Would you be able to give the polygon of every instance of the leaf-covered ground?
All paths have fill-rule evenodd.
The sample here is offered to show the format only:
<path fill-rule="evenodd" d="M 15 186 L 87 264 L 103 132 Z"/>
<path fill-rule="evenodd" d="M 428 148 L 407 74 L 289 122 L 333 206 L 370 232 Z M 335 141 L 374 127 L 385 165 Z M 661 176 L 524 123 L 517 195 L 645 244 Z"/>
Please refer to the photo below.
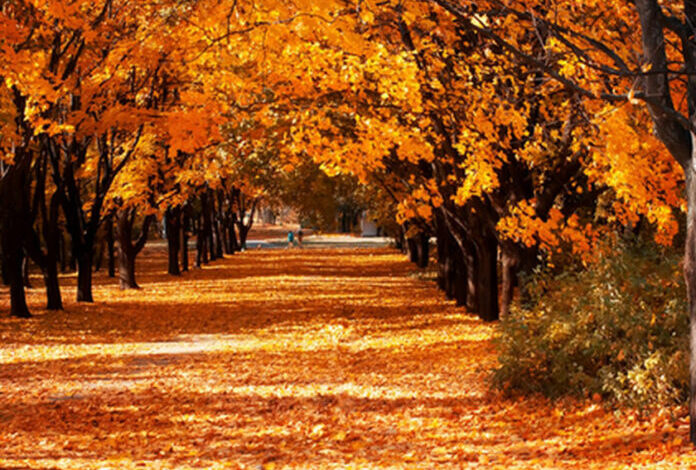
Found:
<path fill-rule="evenodd" d="M 387 249 L 252 250 L 174 278 L 164 275 L 164 252 L 150 247 L 139 261 L 141 291 L 122 292 L 100 273 L 96 278 L 95 305 L 72 303 L 74 277 L 64 278 L 67 312 L 54 314 L 40 310 L 43 300 L 40 288 L 29 296 L 37 317 L 27 322 L 0 316 L 0 468 L 254 468 L 570 468 L 676 468 L 696 464 L 696 459 L 688 443 L 686 421 L 665 413 L 640 418 L 630 411 L 612 412 L 593 402 L 550 403 L 540 398 L 506 399 L 488 390 L 485 377 L 496 361 L 490 341 L 494 330 L 447 302 L 431 282 L 419 279 L 402 256 Z M 0 309 L 6 313 L 7 291 L 0 290 Z"/>

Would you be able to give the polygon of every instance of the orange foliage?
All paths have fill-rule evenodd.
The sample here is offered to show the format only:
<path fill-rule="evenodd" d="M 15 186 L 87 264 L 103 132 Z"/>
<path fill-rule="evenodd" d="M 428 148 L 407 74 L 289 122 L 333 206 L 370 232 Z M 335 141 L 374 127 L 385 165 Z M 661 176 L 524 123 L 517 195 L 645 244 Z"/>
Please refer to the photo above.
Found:
<path fill-rule="evenodd" d="M 446 301 L 432 284 L 413 277 L 403 257 L 387 249 L 345 249 L 248 251 L 174 279 L 163 275 L 166 260 L 161 246 L 148 247 L 140 278 L 144 291 L 121 292 L 104 277 L 98 276 L 98 297 L 109 301 L 91 305 L 68 303 L 66 313 L 40 312 L 40 294 L 29 296 L 37 316 L 30 322 L 0 318 L 0 387 L 2 391 L 0 467 L 7 468 L 454 468 L 633 468 L 640 465 L 685 466 L 696 464 L 688 445 L 685 420 L 664 413 L 640 418 L 633 412 L 604 410 L 600 403 L 569 401 L 552 403 L 540 398 L 508 399 L 488 390 L 485 375 L 496 363 L 490 340 L 495 330 Z M 4 309 L 8 300 L 3 292 L 0 303 Z"/>

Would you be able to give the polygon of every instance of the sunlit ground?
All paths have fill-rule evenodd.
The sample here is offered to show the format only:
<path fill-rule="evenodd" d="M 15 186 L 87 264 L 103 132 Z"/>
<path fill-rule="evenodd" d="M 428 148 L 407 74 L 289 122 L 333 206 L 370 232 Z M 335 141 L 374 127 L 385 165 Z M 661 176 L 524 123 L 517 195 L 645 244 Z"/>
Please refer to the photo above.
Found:
<path fill-rule="evenodd" d="M 0 292 L 0 468 L 438 468 L 636 468 L 688 468 L 696 459 L 687 441 L 686 421 L 664 414 L 638 419 L 632 411 L 612 412 L 593 402 L 552 404 L 538 398 L 509 400 L 487 390 L 486 376 L 496 362 L 490 340 L 494 330 L 445 300 L 432 282 L 420 280 L 402 256 L 387 249 L 335 249 L 248 251 L 174 278 L 163 274 L 166 262 L 163 251 L 151 248 L 138 260 L 140 291 L 120 292 L 113 280 L 97 274 L 94 305 L 74 304 L 74 275 L 63 278 L 66 312 L 45 313 L 41 288 L 30 293 L 35 318 L 26 322 L 7 318 L 7 289 Z"/>

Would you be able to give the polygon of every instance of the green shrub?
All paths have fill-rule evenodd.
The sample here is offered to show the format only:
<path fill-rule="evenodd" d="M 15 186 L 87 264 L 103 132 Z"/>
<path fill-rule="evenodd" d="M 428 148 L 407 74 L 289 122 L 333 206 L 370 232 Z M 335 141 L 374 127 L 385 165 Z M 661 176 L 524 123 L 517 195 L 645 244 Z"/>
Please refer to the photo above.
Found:
<path fill-rule="evenodd" d="M 528 282 L 528 298 L 525 303 L 514 306 L 508 318 L 501 322 L 497 339 L 500 367 L 493 373 L 493 384 L 510 393 L 539 392 L 551 397 L 570 394 L 587 396 L 599 394 L 606 399 L 640 407 L 685 401 L 688 388 L 688 317 L 683 279 L 678 257 L 652 245 L 633 243 L 623 243 L 611 249 L 597 264 L 585 270 L 552 275 L 547 272 L 537 272 Z"/>

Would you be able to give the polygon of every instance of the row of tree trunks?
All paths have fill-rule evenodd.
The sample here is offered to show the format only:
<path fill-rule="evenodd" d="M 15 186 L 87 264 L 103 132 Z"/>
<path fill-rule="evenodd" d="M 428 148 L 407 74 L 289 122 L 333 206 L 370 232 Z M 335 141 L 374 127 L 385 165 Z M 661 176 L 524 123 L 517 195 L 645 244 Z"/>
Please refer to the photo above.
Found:
<path fill-rule="evenodd" d="M 537 250 L 511 241 L 499 242 L 493 223 L 487 223 L 482 216 L 495 220 L 486 207 L 477 207 L 475 212 L 465 208 L 451 206 L 434 210 L 431 232 L 422 220 L 418 224 L 425 226 L 414 235 L 406 236 L 414 230 L 406 226 L 396 239 L 402 242 L 402 251 L 408 254 L 411 261 L 422 268 L 427 266 L 430 233 L 435 234 L 437 251 L 438 285 L 448 297 L 486 321 L 495 321 L 509 314 L 511 302 L 520 285 L 519 278 L 521 274 L 531 272 L 538 262 Z M 520 292 L 524 297 L 524 288 Z"/>
<path fill-rule="evenodd" d="M 230 194 L 230 202 L 233 209 L 237 209 L 234 218 L 234 223 L 236 224 L 238 235 L 238 244 L 240 250 L 245 250 L 248 234 L 252 227 L 257 209 L 259 198 L 249 198 L 238 188 L 233 188 Z"/>
<path fill-rule="evenodd" d="M 139 219 L 135 208 L 121 209 L 101 217 L 102 195 L 88 214 L 83 211 L 79 190 L 73 172 L 73 167 L 61 160 L 72 154 L 84 159 L 84 149 L 78 147 L 67 151 L 46 140 L 38 158 L 21 148 L 15 150 L 17 157 L 14 164 L 0 168 L 0 196 L 4 202 L 0 216 L 0 256 L 3 282 L 9 286 L 11 295 L 11 314 L 18 317 L 30 317 L 25 296 L 25 288 L 28 284 L 28 257 L 42 270 L 47 296 L 47 309 L 62 309 L 63 304 L 60 289 L 58 271 L 72 268 L 77 271 L 77 301 L 93 302 L 92 285 L 93 271 L 101 268 L 106 248 L 109 276 L 114 277 L 118 261 L 119 284 L 122 289 L 139 288 L 136 278 L 136 258 L 146 243 L 149 230 L 156 218 L 152 215 Z M 195 232 L 198 246 L 197 259 L 198 266 L 239 250 L 245 245 L 248 233 L 252 226 L 258 199 L 245 196 L 239 189 L 233 187 L 230 191 L 205 189 L 198 199 L 199 207 L 193 202 L 170 208 L 165 213 L 164 222 L 168 236 L 170 274 L 179 274 L 189 268 L 188 242 L 191 231 Z M 51 193 L 47 193 L 45 186 L 49 169 L 61 172 L 51 178 L 58 187 Z M 102 181 L 103 188 L 108 188 L 108 182 Z M 37 174 L 32 181 L 33 170 Z"/>
<path fill-rule="evenodd" d="M 62 310 L 63 306 L 58 276 L 58 261 L 60 249 L 59 240 L 61 233 L 59 225 L 60 195 L 57 191 L 53 193 L 48 204 L 46 202 L 46 193 L 44 187 L 46 179 L 46 161 L 45 154 L 42 159 L 43 164 L 36 167 L 37 171 L 36 184 L 34 195 L 35 219 L 37 210 L 41 228 L 40 232 L 44 247 L 42 248 L 39 233 L 32 229 L 28 231 L 29 238 L 26 243 L 28 254 L 42 270 L 46 292 L 47 304 L 47 310 Z M 28 274 L 28 268 L 25 268 L 25 273 Z M 24 261 L 28 262 L 28 258 Z"/>
<path fill-rule="evenodd" d="M 182 205 L 172 206 L 167 209 L 164 215 L 165 230 L 168 242 L 168 274 L 177 275 L 188 269 L 188 241 L 190 232 L 196 235 L 196 245 L 195 266 L 198 267 L 241 250 L 245 246 L 248 233 L 252 226 L 258 201 L 254 199 L 250 202 L 239 189 L 233 187 L 229 192 L 223 189 L 214 190 L 206 188 L 199 192 L 197 197 Z"/>
<path fill-rule="evenodd" d="M 456 301 L 457 305 L 462 306 L 467 306 L 468 294 L 468 281 L 467 264 L 461 250 L 447 228 L 442 215 L 439 211 L 435 220 L 438 263 L 438 285 L 445 293 L 447 297 Z"/>
<path fill-rule="evenodd" d="M 427 268 L 429 263 L 430 245 L 430 234 L 426 232 L 419 232 L 418 234 L 406 239 L 406 244 L 410 261 L 420 268 Z"/>
<path fill-rule="evenodd" d="M 474 217 L 459 207 L 460 213 L 454 213 L 441 209 L 437 209 L 432 224 L 436 239 L 438 271 L 438 285 L 448 297 L 486 321 L 494 321 L 499 319 L 501 311 L 499 292 L 498 240 L 495 232 L 479 221 L 464 219 Z M 428 266 L 431 232 L 424 223 L 418 223 L 422 226 L 415 234 L 409 235 L 408 227 L 404 227 L 403 246 L 411 261 L 422 269 Z M 511 297 L 511 289 L 502 310 L 506 313 Z M 518 267 L 518 262 L 507 269 L 507 275 L 512 276 L 512 271 Z M 512 283 L 516 282 L 516 277 L 505 280 Z M 467 227 L 477 227 L 476 231 Z"/>

